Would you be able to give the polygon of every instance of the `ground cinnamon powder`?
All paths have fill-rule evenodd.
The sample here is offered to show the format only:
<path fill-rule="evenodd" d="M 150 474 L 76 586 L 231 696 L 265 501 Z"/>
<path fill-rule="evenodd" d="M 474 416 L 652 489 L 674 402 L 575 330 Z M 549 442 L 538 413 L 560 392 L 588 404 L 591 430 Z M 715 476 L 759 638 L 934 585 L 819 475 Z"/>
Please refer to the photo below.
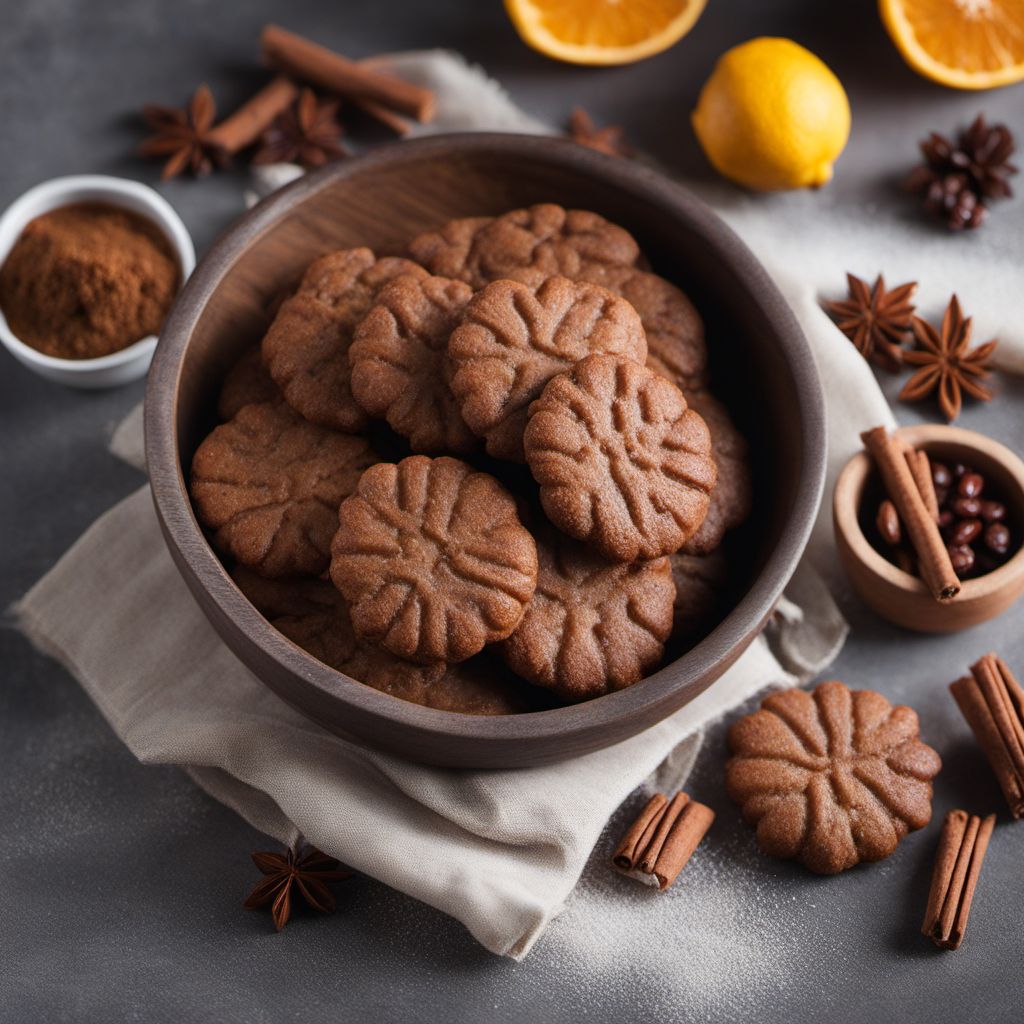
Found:
<path fill-rule="evenodd" d="M 72 359 L 94 358 L 118 351 L 149 335 L 158 333 L 179 286 L 180 270 L 170 243 L 157 227 L 142 215 L 103 203 L 79 203 L 59 208 L 37 217 L 26 226 L 0 270 L 0 306 L 12 331 L 21 341 L 48 355 Z"/>

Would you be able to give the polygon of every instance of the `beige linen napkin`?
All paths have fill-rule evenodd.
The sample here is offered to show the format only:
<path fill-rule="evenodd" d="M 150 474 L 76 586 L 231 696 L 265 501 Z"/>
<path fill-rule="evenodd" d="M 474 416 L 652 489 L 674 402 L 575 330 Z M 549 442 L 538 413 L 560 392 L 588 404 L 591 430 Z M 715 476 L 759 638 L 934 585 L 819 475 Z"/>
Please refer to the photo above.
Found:
<path fill-rule="evenodd" d="M 804 682 L 833 660 L 847 628 L 819 576 L 806 564 L 798 571 L 769 629 L 709 691 L 670 718 L 631 740 L 558 766 L 526 770 L 473 772 L 428 768 L 368 750 L 324 731 L 272 695 L 223 646 L 191 597 L 163 544 L 146 486 L 101 517 L 15 608 L 21 627 L 39 648 L 57 657 L 82 684 L 120 737 L 142 762 L 181 764 L 199 784 L 264 832 L 286 842 L 298 833 L 348 864 L 459 919 L 488 950 L 518 958 L 524 956 L 570 893 L 605 822 L 625 796 L 660 767 L 662 788 L 681 784 L 694 761 L 701 727 L 767 686 Z M 829 393 L 830 479 L 857 444 L 858 430 L 892 418 L 868 368 L 817 307 L 812 294 L 780 279 L 806 329 L 825 381 L 842 380 L 845 386 Z M 515 109 L 497 86 L 452 54 L 436 52 L 395 57 L 402 72 L 439 90 L 439 128 L 537 130 L 540 126 Z M 137 410 L 118 431 L 111 446 L 119 456 L 142 465 L 141 417 Z M 816 526 L 811 555 L 827 569 L 830 529 L 827 511 Z M 288 177 L 289 170 L 279 168 L 268 179 Z"/>

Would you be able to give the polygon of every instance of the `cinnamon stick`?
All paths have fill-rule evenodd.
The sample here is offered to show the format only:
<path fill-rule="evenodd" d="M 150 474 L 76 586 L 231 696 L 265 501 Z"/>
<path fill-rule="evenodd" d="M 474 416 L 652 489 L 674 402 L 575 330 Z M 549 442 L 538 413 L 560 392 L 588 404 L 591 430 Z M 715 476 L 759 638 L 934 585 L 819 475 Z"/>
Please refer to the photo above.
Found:
<path fill-rule="evenodd" d="M 707 806 L 691 800 L 685 792 L 679 792 L 669 802 L 663 794 L 655 794 L 648 802 L 621 841 L 613 856 L 613 865 L 621 871 L 664 890 L 672 884 L 713 822 L 715 815 Z"/>
<path fill-rule="evenodd" d="M 657 880 L 659 889 L 664 890 L 673 882 L 692 855 L 697 846 L 710 828 L 715 818 L 714 811 L 705 805 L 691 800 L 685 806 L 659 855 L 653 871 L 654 876 Z"/>
<path fill-rule="evenodd" d="M 971 675 L 958 680 L 950 685 L 950 690 L 996 776 L 1014 819 L 1024 818 L 1024 691 L 1005 662 L 993 653 L 988 653 L 972 666 Z"/>
<path fill-rule="evenodd" d="M 958 809 L 948 812 L 943 824 L 922 930 L 940 948 L 956 950 L 962 942 L 982 864 L 995 823 L 994 813 L 983 819 Z"/>
<path fill-rule="evenodd" d="M 660 820 L 662 811 L 668 802 L 663 794 L 655 793 L 649 800 L 637 818 L 623 837 L 613 856 L 613 864 L 623 870 L 633 870 L 647 846 Z"/>
<path fill-rule="evenodd" d="M 932 475 L 929 457 L 925 451 L 908 449 L 905 455 L 907 463 L 919 492 L 932 519 L 937 521 L 939 516 L 939 505 Z"/>
<path fill-rule="evenodd" d="M 948 551 L 939 531 L 935 518 L 930 515 L 899 443 L 881 426 L 860 434 L 866 449 L 876 463 L 889 496 L 895 505 L 904 527 L 918 556 L 920 575 L 937 601 L 946 602 L 956 597 L 960 590 L 960 582 L 953 568 Z"/>
<path fill-rule="evenodd" d="M 357 99 L 352 102 L 371 117 L 387 127 L 400 136 L 408 135 L 412 127 L 409 121 L 394 111 L 374 101 Z"/>
<path fill-rule="evenodd" d="M 657 862 L 674 827 L 689 799 L 688 795 L 680 790 L 672 799 L 662 812 L 656 829 L 642 856 L 640 863 L 640 871 L 650 875 L 654 875 Z"/>
<path fill-rule="evenodd" d="M 293 77 L 354 101 L 370 101 L 424 122 L 430 121 L 434 116 L 435 98 L 432 91 L 362 65 L 271 23 L 265 27 L 261 35 L 261 47 L 264 60 L 271 66 Z"/>
<path fill-rule="evenodd" d="M 371 101 L 357 99 L 352 102 L 370 116 L 392 130 L 398 135 L 404 137 L 411 131 L 412 127 L 408 120 L 389 108 Z M 360 59 L 358 62 L 361 67 L 386 74 L 389 61 L 388 57 L 379 55 Z"/>
<path fill-rule="evenodd" d="M 278 75 L 227 118 L 214 127 L 208 134 L 209 143 L 227 154 L 234 154 L 257 141 L 278 115 L 288 108 L 298 95 L 298 88 L 286 75 Z"/>

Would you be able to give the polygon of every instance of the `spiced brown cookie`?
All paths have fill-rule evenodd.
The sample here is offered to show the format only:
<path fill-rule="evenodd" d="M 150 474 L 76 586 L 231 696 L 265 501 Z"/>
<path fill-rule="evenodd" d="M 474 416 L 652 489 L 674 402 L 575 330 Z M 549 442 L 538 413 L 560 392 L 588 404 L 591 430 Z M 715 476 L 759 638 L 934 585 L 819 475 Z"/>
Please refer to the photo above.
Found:
<path fill-rule="evenodd" d="M 554 275 L 600 283 L 603 275 L 610 268 L 635 265 L 640 257 L 638 245 L 628 232 L 595 213 L 582 210 L 568 210 L 555 204 L 543 203 L 509 212 L 495 218 L 467 218 L 451 222 L 438 231 L 426 233 L 414 239 L 409 248 L 411 256 L 434 273 L 463 280 L 477 290 L 498 279 L 516 280 L 535 286 Z"/>
<path fill-rule="evenodd" d="M 588 354 L 598 352 L 620 354 L 642 363 L 646 355 L 646 341 L 638 316 L 629 303 L 594 284 L 573 282 L 563 277 L 551 277 L 535 288 L 518 282 L 502 280 L 487 286 L 469 302 L 461 325 L 450 336 L 448 351 L 453 370 L 451 389 L 460 403 L 462 416 L 472 431 L 486 440 L 487 452 L 496 457 L 520 462 L 524 460 L 523 437 L 530 402 L 539 396 L 546 382 Z"/>
<path fill-rule="evenodd" d="M 611 269 L 603 275 L 600 283 L 629 302 L 637 310 L 644 328 L 648 345 L 647 365 L 684 390 L 702 386 L 707 377 L 707 352 L 702 319 L 690 300 L 677 286 L 656 274 L 633 267 Z"/>
<path fill-rule="evenodd" d="M 331 579 L 349 602 L 356 634 L 404 658 L 427 663 L 434 661 L 462 662 L 490 643 L 508 636 L 518 624 L 536 585 L 537 556 L 535 543 L 518 518 L 513 497 L 493 478 L 456 459 L 412 456 L 396 464 L 377 464 L 362 475 L 355 493 L 341 504 L 338 529 L 332 545 Z"/>
<path fill-rule="evenodd" d="M 675 588 L 675 598 L 673 606 L 673 638 L 694 637 L 711 625 L 721 612 L 728 591 L 729 577 L 729 566 L 724 554 L 720 549 L 705 555 L 694 555 L 678 552 L 668 556 Z"/>
<path fill-rule="evenodd" d="M 344 599 L 329 581 L 314 577 L 295 577 L 267 578 L 244 566 L 236 566 L 230 574 L 246 598 L 280 632 L 297 645 L 328 666 L 340 670 L 353 659 L 357 645 Z"/>
<path fill-rule="evenodd" d="M 406 701 L 438 710 L 477 715 L 503 715 L 520 713 L 528 709 L 523 692 L 526 685 L 501 671 L 502 665 L 493 663 L 485 654 L 457 664 L 435 663 L 428 665 L 418 664 L 399 658 L 372 644 L 360 643 L 352 660 L 341 670 L 368 686 Z"/>
<path fill-rule="evenodd" d="M 199 520 L 210 530 L 219 549 L 268 577 L 295 574 L 318 575 L 328 567 L 331 538 L 336 528 L 337 507 L 352 492 L 363 470 L 377 460 L 365 439 L 331 432 L 308 422 L 282 402 L 247 404 L 228 422 L 219 426 L 199 445 L 192 462 L 190 490 Z"/>
<path fill-rule="evenodd" d="M 744 818 L 757 828 L 758 846 L 769 856 L 797 859 L 815 873 L 831 874 L 890 855 L 907 832 L 924 827 L 931 818 L 932 780 L 942 767 L 937 752 L 919 740 L 918 716 L 909 706 L 892 706 L 883 695 L 870 691 L 853 691 L 837 680 L 820 684 L 812 693 L 797 688 L 778 692 L 764 699 L 759 710 L 733 724 L 728 735 L 731 757 L 726 766 L 726 787 L 731 798 L 741 805 Z"/>
<path fill-rule="evenodd" d="M 370 418 L 351 396 L 348 352 L 356 326 L 369 309 L 383 285 L 403 274 L 426 274 L 422 267 L 396 256 L 377 259 L 367 247 L 332 252 L 311 263 L 296 293 L 282 304 L 262 344 L 263 360 L 287 402 L 309 421 L 345 432 L 357 432 L 365 428 Z"/>
<path fill-rule="evenodd" d="M 374 305 L 359 324 L 349 353 L 352 392 L 358 404 L 372 416 L 385 419 L 396 432 L 408 438 L 413 451 L 425 453 L 470 452 L 480 443 L 465 423 L 449 386 L 448 338 L 459 322 L 473 292 L 465 282 L 434 276 L 402 275 L 381 289 Z"/>
<path fill-rule="evenodd" d="M 275 400 L 281 396 L 262 361 L 260 346 L 256 345 L 246 351 L 227 373 L 224 379 L 218 401 L 217 411 L 220 420 L 230 420 L 244 405 Z"/>
<path fill-rule="evenodd" d="M 707 512 L 717 476 L 707 426 L 675 386 L 636 361 L 600 354 L 586 357 L 567 372 L 552 379 L 531 407 L 524 443 L 528 465 L 540 488 L 541 502 L 552 523 L 569 535 L 585 541 L 611 560 L 628 562 L 673 553 L 698 529 Z"/>
<path fill-rule="evenodd" d="M 509 714 L 524 710 L 523 694 L 515 681 L 494 670 L 494 665 L 476 659 L 460 665 L 417 665 L 357 640 L 344 598 L 331 583 L 306 576 L 269 580 L 241 566 L 231 573 L 242 592 L 279 632 L 323 663 L 372 688 L 410 702 L 440 710 L 483 715 Z"/>
<path fill-rule="evenodd" d="M 725 406 L 707 391 L 685 392 L 688 405 L 701 415 L 709 429 L 713 454 L 718 471 L 717 483 L 712 495 L 707 515 L 699 528 L 680 549 L 685 553 L 699 555 L 706 554 L 718 548 L 726 532 L 742 524 L 750 515 L 752 503 L 752 483 L 747 442 L 734 424 Z"/>
<path fill-rule="evenodd" d="M 460 218 L 448 222 L 438 229 L 422 233 L 412 240 L 408 248 L 410 257 L 433 274 L 465 282 L 475 289 L 482 288 L 491 279 L 484 279 L 479 269 L 474 249 L 478 233 L 493 221 L 493 217 L 482 216 Z"/>
<path fill-rule="evenodd" d="M 672 627 L 674 586 L 667 558 L 629 564 L 611 563 L 583 545 L 548 529 L 537 536 L 538 562 L 537 589 L 518 628 L 498 648 L 507 664 L 517 674 L 572 701 L 587 699 L 633 685 L 657 665 Z"/>

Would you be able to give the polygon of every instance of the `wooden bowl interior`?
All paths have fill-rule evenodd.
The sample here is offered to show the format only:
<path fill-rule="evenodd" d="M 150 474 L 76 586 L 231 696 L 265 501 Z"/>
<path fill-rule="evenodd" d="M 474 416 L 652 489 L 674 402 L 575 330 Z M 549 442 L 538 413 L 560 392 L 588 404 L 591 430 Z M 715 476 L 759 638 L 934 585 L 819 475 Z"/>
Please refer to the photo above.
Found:
<path fill-rule="evenodd" d="M 147 443 L 158 510 L 172 553 L 208 616 L 239 656 L 277 692 L 331 728 L 367 733 L 374 719 L 387 718 L 375 740 L 419 759 L 451 764 L 500 765 L 543 763 L 617 741 L 664 717 L 703 690 L 733 662 L 762 626 L 804 546 L 819 498 L 825 458 L 819 383 L 792 315 L 758 264 L 731 233 L 696 201 L 652 172 L 554 140 L 496 136 L 469 136 L 402 144 L 394 158 L 383 152 L 309 176 L 254 211 L 213 248 L 166 326 L 147 397 Z M 344 679 L 253 622 L 237 605 L 230 581 L 202 541 L 184 488 L 193 452 L 215 423 L 216 398 L 224 373 L 242 352 L 261 338 L 268 323 L 267 306 L 298 279 L 311 260 L 332 249 L 366 245 L 379 254 L 403 254 L 411 237 L 455 217 L 489 214 L 543 201 L 596 211 L 633 232 L 655 270 L 681 286 L 695 302 L 707 325 L 713 392 L 724 401 L 751 445 L 755 513 L 733 541 L 738 572 L 732 609 L 705 640 L 638 686 L 579 705 L 489 721 L 409 706 L 363 687 L 342 695 L 333 679 Z M 439 746 L 436 737 L 447 733 L 466 741 Z"/>

